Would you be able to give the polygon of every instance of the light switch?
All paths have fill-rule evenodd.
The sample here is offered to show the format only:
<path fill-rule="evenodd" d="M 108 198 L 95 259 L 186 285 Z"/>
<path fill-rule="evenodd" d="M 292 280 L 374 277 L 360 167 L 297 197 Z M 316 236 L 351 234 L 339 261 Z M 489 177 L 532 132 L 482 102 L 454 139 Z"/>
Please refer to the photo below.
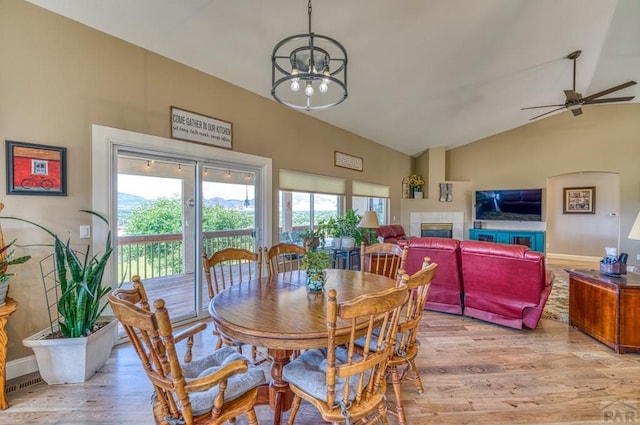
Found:
<path fill-rule="evenodd" d="M 82 239 L 90 238 L 91 236 L 91 226 L 89 225 L 81 225 L 79 229 L 79 237 Z"/>

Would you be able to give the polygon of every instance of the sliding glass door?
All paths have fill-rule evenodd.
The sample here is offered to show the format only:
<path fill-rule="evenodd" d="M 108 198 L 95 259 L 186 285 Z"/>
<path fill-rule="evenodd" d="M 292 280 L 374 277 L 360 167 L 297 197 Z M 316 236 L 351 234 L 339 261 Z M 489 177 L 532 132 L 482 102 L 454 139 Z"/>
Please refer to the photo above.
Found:
<path fill-rule="evenodd" d="M 197 314 L 196 307 L 196 248 L 198 229 L 196 218 L 196 163 L 184 160 L 179 161 L 156 155 L 119 152 L 117 164 L 117 210 L 118 228 L 117 247 L 118 275 L 123 282 L 130 282 L 133 276 L 138 275 L 144 284 L 150 300 L 163 298 L 174 320 L 178 320 L 193 317 Z"/>

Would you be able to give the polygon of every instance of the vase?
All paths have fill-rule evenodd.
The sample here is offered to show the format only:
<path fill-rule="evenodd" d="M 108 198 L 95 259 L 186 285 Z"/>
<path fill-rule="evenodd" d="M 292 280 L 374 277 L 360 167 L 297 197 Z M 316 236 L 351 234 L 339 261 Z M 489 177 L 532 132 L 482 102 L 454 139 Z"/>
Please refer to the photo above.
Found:
<path fill-rule="evenodd" d="M 323 270 L 322 272 L 317 272 L 309 273 L 307 277 L 307 287 L 310 292 L 315 292 L 322 291 L 324 287 L 326 280 L 326 274 Z"/>

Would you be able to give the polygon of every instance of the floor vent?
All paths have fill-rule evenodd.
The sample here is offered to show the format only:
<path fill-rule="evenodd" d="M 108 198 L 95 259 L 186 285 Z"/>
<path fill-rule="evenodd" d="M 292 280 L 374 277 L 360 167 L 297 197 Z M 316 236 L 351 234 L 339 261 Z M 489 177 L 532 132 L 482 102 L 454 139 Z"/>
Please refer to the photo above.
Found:
<path fill-rule="evenodd" d="M 12 379 L 6 382 L 5 390 L 5 394 L 9 394 L 44 383 L 39 373 L 35 372 L 27 375 Z"/>

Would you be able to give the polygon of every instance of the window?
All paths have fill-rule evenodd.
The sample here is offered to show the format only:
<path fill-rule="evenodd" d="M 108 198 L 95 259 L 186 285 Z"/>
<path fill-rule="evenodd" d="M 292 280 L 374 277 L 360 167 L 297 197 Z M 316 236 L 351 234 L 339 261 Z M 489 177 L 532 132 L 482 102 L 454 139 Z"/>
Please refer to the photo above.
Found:
<path fill-rule="evenodd" d="M 317 226 L 320 221 L 331 217 L 335 217 L 343 211 L 344 196 L 346 184 L 344 179 L 326 176 L 303 173 L 287 170 L 280 170 L 279 177 L 280 186 L 279 199 L 279 235 L 277 239 L 281 242 L 302 243 L 298 236 L 302 232 L 310 229 L 312 225 Z"/>
<path fill-rule="evenodd" d="M 302 192 L 281 191 L 279 193 L 280 206 L 279 213 L 279 242 L 285 242 L 301 244 L 302 242 L 297 235 L 311 228 L 311 222 L 315 228 L 322 220 L 338 216 L 342 210 L 343 197 L 339 195 Z"/>
<path fill-rule="evenodd" d="M 353 195 L 352 202 L 352 208 L 361 215 L 366 211 L 372 211 L 376 212 L 380 224 L 389 224 L 388 215 L 390 190 L 388 186 L 380 185 L 357 181 L 353 181 L 352 186 L 352 191 Z"/>

